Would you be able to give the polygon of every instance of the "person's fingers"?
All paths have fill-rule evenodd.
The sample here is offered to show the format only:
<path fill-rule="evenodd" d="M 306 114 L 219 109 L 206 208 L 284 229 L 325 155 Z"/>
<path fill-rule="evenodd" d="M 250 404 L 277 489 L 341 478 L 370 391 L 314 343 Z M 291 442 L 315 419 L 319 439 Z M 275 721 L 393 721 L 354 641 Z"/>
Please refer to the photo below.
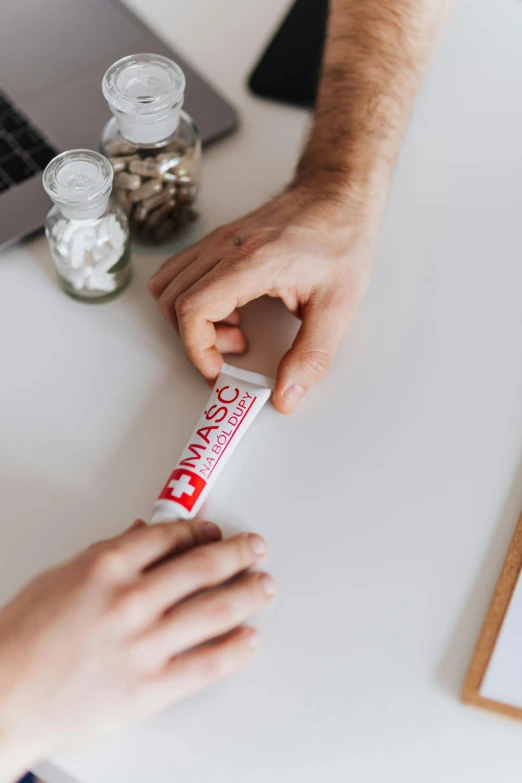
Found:
<path fill-rule="evenodd" d="M 178 320 L 176 310 L 176 301 L 185 291 L 197 283 L 219 262 L 219 258 L 209 255 L 202 254 L 189 262 L 179 273 L 172 277 L 158 298 L 160 311 L 173 327 L 179 332 Z M 224 353 L 243 353 L 247 347 L 244 337 L 239 341 L 237 335 L 233 341 L 229 340 L 222 347 L 218 344 L 218 350 Z M 219 324 L 240 327 L 241 317 L 238 309 L 234 309 L 218 321 Z"/>
<path fill-rule="evenodd" d="M 351 319 L 351 315 L 342 305 L 332 304 L 323 305 L 313 302 L 304 307 L 302 325 L 291 348 L 282 359 L 279 366 L 276 385 L 273 396 L 273 404 L 282 413 L 292 413 L 305 393 L 310 389 L 312 385 L 326 374 L 343 334 Z"/>
<path fill-rule="evenodd" d="M 181 556 L 167 562 L 146 574 L 140 589 L 144 603 L 158 610 L 166 610 L 177 602 L 198 591 L 218 585 L 242 572 L 261 560 L 266 554 L 266 545 L 263 539 L 255 534 L 242 534 L 231 539 L 190 550 Z"/>
<path fill-rule="evenodd" d="M 193 536 L 188 535 L 180 540 L 176 545 L 174 549 L 170 551 L 163 557 L 155 561 L 152 565 L 147 567 L 147 572 L 162 565 L 170 559 L 177 557 L 187 551 L 195 547 L 219 541 L 222 539 L 222 533 L 220 528 L 215 524 L 211 522 L 206 522 L 204 517 L 201 513 L 196 521 L 202 523 L 202 529 Z"/>
<path fill-rule="evenodd" d="M 149 290 L 153 297 L 158 299 L 173 279 L 179 275 L 199 257 L 206 247 L 212 249 L 215 245 L 215 241 L 220 229 L 215 229 L 214 231 L 203 237 L 197 242 L 180 252 L 165 261 L 153 276 L 149 279 Z"/>
<path fill-rule="evenodd" d="M 189 266 L 201 255 L 203 255 L 206 248 L 210 250 L 216 247 L 217 238 L 220 233 L 220 229 L 218 228 L 204 236 L 197 242 L 182 251 L 171 257 L 164 262 L 153 276 L 149 279 L 149 290 L 153 297 L 157 299 L 161 296 L 169 284 Z"/>
<path fill-rule="evenodd" d="M 102 571 L 106 571 L 107 577 L 120 577 L 136 571 L 149 568 L 156 563 L 177 552 L 182 552 L 199 544 L 221 539 L 221 531 L 216 525 L 200 520 L 191 520 L 140 527 L 109 543 L 98 554 L 99 562 L 96 566 Z"/>
<path fill-rule="evenodd" d="M 246 303 L 263 295 L 267 290 L 267 276 L 249 267 L 235 267 L 230 273 L 218 265 L 197 283 L 178 297 L 175 303 L 178 325 L 188 358 L 208 381 L 215 380 L 221 369 L 223 362 L 223 357 L 217 345 L 217 333 L 215 324 Z"/>
<path fill-rule="evenodd" d="M 229 326 L 222 323 L 216 324 L 216 349 L 222 354 L 244 354 L 248 349 L 248 342 L 243 332 L 238 328 L 234 326 Z"/>
<path fill-rule="evenodd" d="M 172 702 L 197 692 L 237 671 L 253 657 L 260 644 L 259 633 L 252 627 L 239 628 L 222 638 L 173 658 L 153 681 L 146 684 L 150 694 L 151 710 L 165 707 Z"/>
<path fill-rule="evenodd" d="M 136 519 L 123 533 L 122 535 L 125 535 L 136 529 L 146 527 L 146 525 L 145 521 L 140 519 Z"/>
<path fill-rule="evenodd" d="M 114 542 L 125 536 L 130 533 L 134 530 L 141 527 L 146 527 L 146 523 L 140 519 L 136 519 L 132 524 L 121 533 L 117 536 L 110 539 L 105 539 L 96 541 L 88 547 L 86 551 L 91 553 L 95 550 L 98 550 L 102 548 L 107 546 L 110 542 Z"/>
<path fill-rule="evenodd" d="M 197 246 L 192 246 L 167 260 L 148 281 L 148 287 L 150 292 L 155 299 L 159 299 L 171 282 L 198 258 L 198 251 Z"/>
<path fill-rule="evenodd" d="M 149 663 L 153 661 L 157 664 L 161 661 L 227 633 L 267 606 L 275 595 L 275 583 L 267 573 L 249 573 L 222 587 L 184 601 L 168 612 L 157 626 L 143 638 L 140 651 Z"/>
<path fill-rule="evenodd" d="M 239 327 L 241 324 L 241 316 L 240 311 L 236 309 L 231 313 L 227 316 L 219 321 L 219 324 L 224 324 Z"/>
<path fill-rule="evenodd" d="M 171 279 L 158 298 L 158 305 L 161 313 L 172 326 L 178 330 L 178 321 L 176 309 L 177 301 L 186 291 L 194 286 L 218 265 L 221 259 L 219 255 L 217 256 L 213 253 L 200 253 L 188 263 L 188 264 L 171 276 Z M 229 316 L 231 311 L 223 313 L 223 318 Z"/>

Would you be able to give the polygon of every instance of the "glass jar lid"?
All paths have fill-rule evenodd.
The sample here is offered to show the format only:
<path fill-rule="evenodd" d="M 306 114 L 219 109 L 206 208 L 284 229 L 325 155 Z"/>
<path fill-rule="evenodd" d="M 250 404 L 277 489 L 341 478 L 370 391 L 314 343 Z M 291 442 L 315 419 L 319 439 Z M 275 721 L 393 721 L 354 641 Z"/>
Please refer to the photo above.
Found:
<path fill-rule="evenodd" d="M 117 121 L 120 132 L 127 139 L 135 143 L 154 143 L 165 139 L 173 133 L 179 122 L 179 114 L 184 101 L 185 77 L 180 67 L 170 59 L 157 54 L 137 54 L 122 58 L 110 67 L 103 78 L 102 87 L 103 93 Z"/>
<path fill-rule="evenodd" d="M 47 166 L 43 174 L 43 187 L 53 201 L 67 217 L 80 219 L 88 217 L 95 217 L 101 215 L 106 209 L 112 188 L 113 170 L 109 161 L 101 154 L 90 150 L 80 149 L 65 152 L 55 157 Z"/>

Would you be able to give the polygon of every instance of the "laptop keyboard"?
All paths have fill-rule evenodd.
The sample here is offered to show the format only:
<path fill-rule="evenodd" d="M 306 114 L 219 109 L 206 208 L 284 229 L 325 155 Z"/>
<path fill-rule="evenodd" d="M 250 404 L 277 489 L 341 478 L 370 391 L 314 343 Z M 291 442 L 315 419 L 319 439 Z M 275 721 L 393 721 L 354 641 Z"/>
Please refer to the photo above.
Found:
<path fill-rule="evenodd" d="M 5 95 L 0 92 L 0 193 L 43 171 L 51 159 L 58 153 L 35 128 L 31 126 L 26 117 L 12 105 Z"/>

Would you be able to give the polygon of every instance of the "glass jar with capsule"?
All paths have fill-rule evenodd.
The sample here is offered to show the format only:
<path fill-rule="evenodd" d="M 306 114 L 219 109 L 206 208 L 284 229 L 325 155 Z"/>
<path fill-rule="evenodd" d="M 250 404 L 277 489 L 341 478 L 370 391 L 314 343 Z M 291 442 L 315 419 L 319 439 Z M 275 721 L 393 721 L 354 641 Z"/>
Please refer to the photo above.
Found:
<path fill-rule="evenodd" d="M 168 58 L 153 54 L 138 54 L 123 58 L 110 67 L 103 78 L 102 89 L 113 115 L 103 130 L 100 149 L 109 159 L 114 171 L 114 190 L 115 198 L 127 214 L 132 235 L 142 243 L 159 245 L 172 240 L 195 215 L 194 206 L 199 188 L 201 145 L 198 131 L 192 119 L 182 109 L 186 79 L 181 69 Z"/>
<path fill-rule="evenodd" d="M 129 282 L 131 277 L 129 228 L 125 211 L 110 198 L 113 178 L 113 171 L 110 163 L 103 155 L 89 150 L 81 149 L 61 153 L 50 162 L 43 173 L 43 186 L 54 203 L 47 217 L 45 226 L 52 257 L 61 287 L 68 295 L 84 301 L 102 301 L 115 297 Z"/>

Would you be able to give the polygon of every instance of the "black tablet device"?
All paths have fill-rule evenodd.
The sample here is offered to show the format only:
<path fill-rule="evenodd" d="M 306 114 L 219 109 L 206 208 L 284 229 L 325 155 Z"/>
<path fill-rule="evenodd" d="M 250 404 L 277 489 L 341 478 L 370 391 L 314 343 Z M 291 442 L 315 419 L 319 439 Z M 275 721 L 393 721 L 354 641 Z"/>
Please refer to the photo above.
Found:
<path fill-rule="evenodd" d="M 249 79 L 249 88 L 259 96 L 305 107 L 312 107 L 315 101 L 325 37 L 328 8 L 328 0 L 296 0 L 290 11 L 273 39 L 269 44 Z"/>

